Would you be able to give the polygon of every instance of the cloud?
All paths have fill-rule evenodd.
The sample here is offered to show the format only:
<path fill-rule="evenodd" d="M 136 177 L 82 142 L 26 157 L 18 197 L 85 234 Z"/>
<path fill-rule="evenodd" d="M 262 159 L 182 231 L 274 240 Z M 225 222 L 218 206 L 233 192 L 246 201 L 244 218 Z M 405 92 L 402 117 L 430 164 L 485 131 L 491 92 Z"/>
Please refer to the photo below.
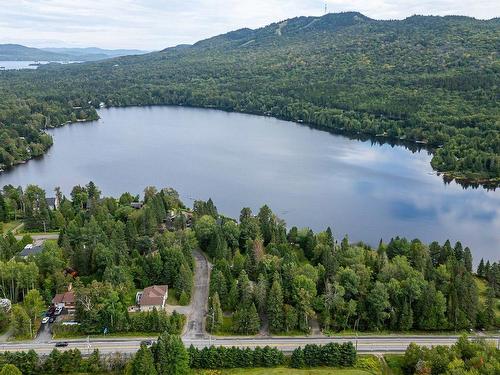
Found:
<path fill-rule="evenodd" d="M 159 49 L 182 43 L 192 43 L 198 40 L 243 27 L 260 27 L 273 22 L 300 15 L 323 15 L 325 2 L 320 0 L 92 0 L 80 1 L 58 0 L 0 0 L 0 27 L 1 43 L 20 43 L 38 47 L 47 46 L 97 46 L 111 48 L 128 48 Z M 495 0 L 398 0 L 327 0 L 328 12 L 335 12 L 353 10 L 359 11 L 372 18 L 383 19 L 404 18 L 413 14 L 459 14 L 473 16 L 479 18 L 489 18 L 500 15 L 500 3 Z"/>

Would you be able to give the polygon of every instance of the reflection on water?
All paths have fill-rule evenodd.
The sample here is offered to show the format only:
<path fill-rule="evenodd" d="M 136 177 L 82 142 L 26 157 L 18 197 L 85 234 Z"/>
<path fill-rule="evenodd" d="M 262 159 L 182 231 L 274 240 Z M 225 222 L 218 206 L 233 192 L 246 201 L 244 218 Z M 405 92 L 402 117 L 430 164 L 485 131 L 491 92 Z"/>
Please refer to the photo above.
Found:
<path fill-rule="evenodd" d="M 434 174 L 429 164 L 430 156 L 427 151 L 408 150 L 398 146 L 374 144 L 370 141 L 357 141 L 276 119 L 211 110 L 176 107 L 102 109 L 100 122 L 77 124 L 53 130 L 55 144 L 45 157 L 28 163 L 0 176 L 0 185 L 10 184 L 21 185 L 36 183 L 49 190 L 60 185 L 67 193 L 74 184 L 84 184 L 92 179 L 107 195 L 116 195 L 126 191 L 139 194 L 147 185 L 171 186 L 177 189 L 187 204 L 193 199 L 214 199 L 221 212 L 236 218 L 244 205 L 256 209 L 266 203 L 290 225 L 309 226 L 318 231 L 330 225 L 338 238 L 347 233 L 351 240 L 361 240 L 376 245 L 380 239 L 389 240 L 392 236 L 399 235 L 430 241 L 458 240 L 472 249 L 477 262 L 480 257 L 496 260 L 500 259 L 500 192 L 482 189 L 464 189 L 456 183 L 445 184 L 442 178 Z"/>

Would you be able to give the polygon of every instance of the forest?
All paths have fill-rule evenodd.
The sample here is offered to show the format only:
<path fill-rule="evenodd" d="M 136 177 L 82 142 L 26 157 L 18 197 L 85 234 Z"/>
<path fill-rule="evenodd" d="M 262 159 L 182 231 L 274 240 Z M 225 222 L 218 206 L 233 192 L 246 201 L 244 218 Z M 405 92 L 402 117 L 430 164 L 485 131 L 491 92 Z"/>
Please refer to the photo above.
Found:
<path fill-rule="evenodd" d="M 402 20 L 385 21 L 373 20 L 353 11 L 316 17 L 298 17 L 254 30 L 241 29 L 190 45 L 183 45 L 140 56 L 130 56 L 90 63 L 64 65 L 50 64 L 33 71 L 0 71 L 0 170 L 44 153 L 51 146 L 51 139 L 43 130 L 72 121 L 98 119 L 96 109 L 103 106 L 160 105 L 160 104 L 194 106 L 272 116 L 354 136 L 371 136 L 381 141 L 400 142 L 427 147 L 433 152 L 432 167 L 449 179 L 496 185 L 500 178 L 500 111 L 499 98 L 500 66 L 498 56 L 500 41 L 500 22 L 498 18 L 486 21 L 457 16 L 439 17 L 415 16 Z"/>
<path fill-rule="evenodd" d="M 29 337 L 30 318 L 34 323 L 54 295 L 73 285 L 78 301 L 75 317 L 80 323 L 77 334 L 98 334 L 105 326 L 112 332 L 180 332 L 184 323 L 182 316 L 157 312 L 130 314 L 126 308 L 133 304 L 135 291 L 153 284 L 168 284 L 171 293 L 180 305 L 189 303 L 193 287 L 194 249 L 202 249 L 212 263 L 206 326 L 211 333 L 223 335 L 232 334 L 250 335 L 267 331 L 272 334 L 308 334 L 315 325 L 324 333 L 365 331 L 380 332 L 490 330 L 500 328 L 500 263 L 481 260 L 475 271 L 471 250 L 460 243 L 426 244 L 417 239 L 394 238 L 374 248 L 362 243 L 351 243 L 347 237 L 335 238 L 331 229 L 316 233 L 307 228 L 290 228 L 265 205 L 255 215 L 249 207 L 242 209 L 238 221 L 220 214 L 212 200 L 194 202 L 192 210 L 183 205 L 176 190 L 146 187 L 142 198 L 125 192 L 119 198 L 103 197 L 97 186 L 91 182 L 85 186 L 75 186 L 68 197 L 56 188 L 61 203 L 56 210 L 47 208 L 45 191 L 32 184 L 24 189 L 5 185 L 0 196 L 0 219 L 6 221 L 19 218 L 30 231 L 55 230 L 60 233 L 58 242 L 46 242 L 41 253 L 22 258 L 18 256 L 24 245 L 31 242 L 29 235 L 18 241 L 10 231 L 0 238 L 0 293 L 14 304 L 10 317 L 0 309 L 4 323 L 11 321 L 18 337 Z"/>

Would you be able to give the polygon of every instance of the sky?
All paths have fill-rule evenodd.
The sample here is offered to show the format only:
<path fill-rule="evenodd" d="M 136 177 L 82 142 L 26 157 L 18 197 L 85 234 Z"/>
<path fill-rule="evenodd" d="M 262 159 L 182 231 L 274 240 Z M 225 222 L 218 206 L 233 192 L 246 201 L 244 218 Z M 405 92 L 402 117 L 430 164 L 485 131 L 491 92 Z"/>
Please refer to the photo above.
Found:
<path fill-rule="evenodd" d="M 244 27 L 255 28 L 296 16 L 318 16 L 324 14 L 326 2 L 328 12 L 358 11 L 369 17 L 377 19 L 402 19 L 415 14 L 428 15 L 464 15 L 482 19 L 500 17 L 500 0 L 326 0 L 240 0 L 0 0 L 0 43 L 15 43 L 36 47 L 84 47 L 95 46 L 103 48 L 136 48 L 146 50 L 157 50 L 183 43 L 193 43 L 199 40 Z"/>

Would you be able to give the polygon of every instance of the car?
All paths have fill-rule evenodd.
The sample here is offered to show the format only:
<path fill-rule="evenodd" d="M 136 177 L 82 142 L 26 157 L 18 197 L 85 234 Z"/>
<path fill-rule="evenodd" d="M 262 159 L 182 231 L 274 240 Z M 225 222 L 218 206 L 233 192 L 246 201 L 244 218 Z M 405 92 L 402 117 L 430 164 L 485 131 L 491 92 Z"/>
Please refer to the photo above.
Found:
<path fill-rule="evenodd" d="M 68 342 L 57 342 L 55 345 L 55 347 L 66 347 L 68 346 Z"/>
<path fill-rule="evenodd" d="M 43 318 L 41 322 L 43 324 L 44 324 L 48 323 L 50 318 L 47 316 Z"/>
<path fill-rule="evenodd" d="M 148 347 L 152 346 L 153 343 L 152 340 L 143 340 L 142 342 L 141 340 L 141 345 L 143 345 L 143 344 Z"/>
<path fill-rule="evenodd" d="M 56 319 L 55 316 L 51 316 L 49 319 L 49 323 L 53 323 L 55 320 Z"/>
<path fill-rule="evenodd" d="M 62 312 L 62 307 L 57 307 L 55 310 L 54 314 L 57 316 L 61 314 Z"/>

